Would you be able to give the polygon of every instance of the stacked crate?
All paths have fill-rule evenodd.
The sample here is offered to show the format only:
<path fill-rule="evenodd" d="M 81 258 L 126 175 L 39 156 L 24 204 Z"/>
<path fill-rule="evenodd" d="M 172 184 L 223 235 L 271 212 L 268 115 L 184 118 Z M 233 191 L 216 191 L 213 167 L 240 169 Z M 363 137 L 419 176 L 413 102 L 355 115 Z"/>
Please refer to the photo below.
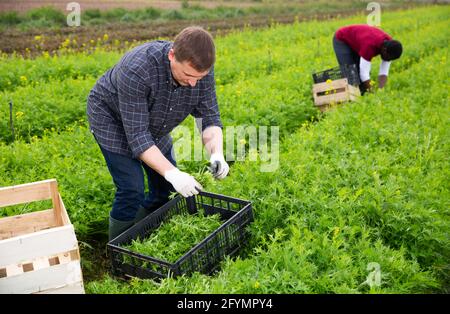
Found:
<path fill-rule="evenodd" d="M 347 78 L 315 84 L 313 86 L 313 95 L 315 104 L 322 112 L 327 110 L 334 105 L 344 102 L 356 100 L 361 94 L 359 88 L 349 84 Z"/>
<path fill-rule="evenodd" d="M 349 101 L 355 101 L 361 94 L 358 86 L 360 85 L 359 73 L 355 64 L 350 65 L 343 65 L 313 74 L 313 78 L 314 84 L 312 89 L 313 93 L 314 103 L 321 111 L 325 111 L 337 104 Z"/>

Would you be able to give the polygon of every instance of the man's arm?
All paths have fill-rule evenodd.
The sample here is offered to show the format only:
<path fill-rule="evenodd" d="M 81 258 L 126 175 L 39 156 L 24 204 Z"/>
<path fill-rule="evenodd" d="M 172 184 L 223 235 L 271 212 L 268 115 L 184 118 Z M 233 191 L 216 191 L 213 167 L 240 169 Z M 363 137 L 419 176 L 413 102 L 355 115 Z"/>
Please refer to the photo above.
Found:
<path fill-rule="evenodd" d="M 223 136 L 222 129 L 217 126 L 208 126 L 202 133 L 202 138 L 205 148 L 210 155 L 211 170 L 215 178 L 222 179 L 226 177 L 229 171 L 229 166 L 224 157 L 223 150 Z"/>
<path fill-rule="evenodd" d="M 127 140 L 129 146 L 132 152 L 133 157 L 137 158 L 143 152 L 155 144 L 152 134 L 148 130 L 149 118 L 147 98 L 150 88 L 145 82 L 146 80 L 142 73 L 138 73 L 124 66 L 118 69 L 117 80 L 117 85 L 119 104 L 119 109 L 122 120 L 122 124 Z"/>
<path fill-rule="evenodd" d="M 187 197 L 198 194 L 198 191 L 202 190 L 203 188 L 192 176 L 185 172 L 180 171 L 179 169 L 172 165 L 162 153 L 155 144 L 148 149 L 143 152 L 139 157 L 140 159 L 166 179 L 166 180 L 172 184 L 175 190 L 185 197 Z"/>
<path fill-rule="evenodd" d="M 391 61 L 385 61 L 383 60 L 380 65 L 378 80 L 378 82 L 379 88 L 383 88 L 387 82 L 387 78 L 389 71 Z"/>
<path fill-rule="evenodd" d="M 133 156 L 140 159 L 157 172 L 173 185 L 174 189 L 185 197 L 198 194 L 198 190 L 202 189 L 201 185 L 191 176 L 175 167 L 167 160 L 156 145 L 151 134 L 148 130 L 149 118 L 147 99 L 147 95 L 149 91 L 149 87 L 144 84 L 145 80 L 137 73 L 128 69 L 121 69 L 118 80 L 119 108 L 122 118 L 122 122 L 128 143 L 132 151 Z"/>
<path fill-rule="evenodd" d="M 217 126 L 210 126 L 205 129 L 202 133 L 202 140 L 205 147 L 209 155 L 216 154 L 223 154 L 223 133 L 221 128 Z"/>

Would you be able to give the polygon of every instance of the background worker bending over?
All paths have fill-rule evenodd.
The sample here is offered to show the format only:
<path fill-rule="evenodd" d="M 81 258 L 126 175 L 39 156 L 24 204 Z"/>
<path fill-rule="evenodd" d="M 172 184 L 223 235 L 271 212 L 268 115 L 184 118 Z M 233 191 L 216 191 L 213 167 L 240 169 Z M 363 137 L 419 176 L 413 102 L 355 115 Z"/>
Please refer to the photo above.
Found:
<path fill-rule="evenodd" d="M 387 78 L 391 61 L 400 58 L 402 51 L 402 46 L 400 42 L 392 39 L 392 37 L 377 27 L 366 25 L 350 25 L 337 30 L 333 38 L 333 46 L 338 62 L 340 66 L 355 64 L 361 81 L 360 88 L 362 95 L 371 88 L 370 81 L 371 59 L 380 54 L 382 60 L 380 66 L 378 80 L 379 88 L 383 88 L 387 82 Z"/>

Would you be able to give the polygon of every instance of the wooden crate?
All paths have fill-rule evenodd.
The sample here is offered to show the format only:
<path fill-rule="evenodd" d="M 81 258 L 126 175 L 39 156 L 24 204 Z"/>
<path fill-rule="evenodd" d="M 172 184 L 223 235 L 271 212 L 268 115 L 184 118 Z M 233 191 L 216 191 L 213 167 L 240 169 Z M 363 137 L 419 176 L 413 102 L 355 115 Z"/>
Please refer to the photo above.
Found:
<path fill-rule="evenodd" d="M 56 180 L 52 179 L 28 184 L 0 188 L 0 208 L 10 206 L 51 199 L 53 208 L 46 210 L 2 218 L 0 220 L 0 293 L 84 293 L 84 289 L 80 261 L 78 244 L 75 233 L 58 190 Z"/>
<path fill-rule="evenodd" d="M 334 105 L 338 104 L 343 102 L 356 100 L 361 94 L 359 88 L 349 84 L 346 78 L 342 79 L 327 82 L 319 83 L 313 85 L 313 92 L 314 102 L 316 106 L 318 106 L 321 111 L 325 111 Z"/>

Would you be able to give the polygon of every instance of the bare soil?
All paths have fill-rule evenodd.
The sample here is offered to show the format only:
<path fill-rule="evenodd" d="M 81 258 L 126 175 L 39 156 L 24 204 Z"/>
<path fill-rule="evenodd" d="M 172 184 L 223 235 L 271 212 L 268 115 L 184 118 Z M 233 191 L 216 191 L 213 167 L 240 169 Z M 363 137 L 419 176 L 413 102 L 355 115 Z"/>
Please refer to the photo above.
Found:
<path fill-rule="evenodd" d="M 361 10 L 348 10 L 346 11 L 325 14 L 304 16 L 289 15 L 275 16 L 250 16 L 242 18 L 234 18 L 218 20 L 203 20 L 191 21 L 187 20 L 152 23 L 145 23 L 123 24 L 119 26 L 117 24 L 97 26 L 67 28 L 56 30 L 32 30 L 24 32 L 17 30 L 8 30 L 2 34 L 2 39 L 0 42 L 0 51 L 10 54 L 14 52 L 30 56 L 41 54 L 44 51 L 52 52 L 57 50 L 66 39 L 70 39 L 72 42 L 71 47 L 75 49 L 84 49 L 91 44 L 91 40 L 95 41 L 103 38 L 106 33 L 108 38 L 107 42 L 112 45 L 116 39 L 122 43 L 126 42 L 150 40 L 161 37 L 172 39 L 177 34 L 184 28 L 191 25 L 199 25 L 210 31 L 214 36 L 223 35 L 233 30 L 237 30 L 246 27 L 265 27 L 269 26 L 273 23 L 278 23 L 282 24 L 293 23 L 296 19 L 300 21 L 315 19 L 323 20 L 351 15 L 356 13 Z M 36 40 L 36 36 L 39 36 L 40 40 Z M 77 41 L 73 45 L 73 39 Z"/>

